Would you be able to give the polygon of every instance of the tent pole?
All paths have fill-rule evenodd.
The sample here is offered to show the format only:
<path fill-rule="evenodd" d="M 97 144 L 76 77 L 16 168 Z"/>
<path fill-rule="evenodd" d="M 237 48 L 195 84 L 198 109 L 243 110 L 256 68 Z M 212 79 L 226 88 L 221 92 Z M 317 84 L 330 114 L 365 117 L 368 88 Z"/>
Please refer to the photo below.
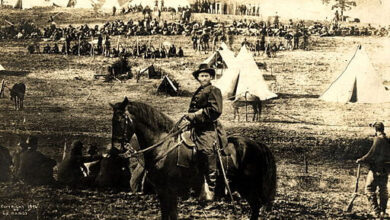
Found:
<path fill-rule="evenodd" d="M 248 114 L 247 99 L 247 95 L 248 91 L 246 91 L 245 94 L 245 102 L 246 116 L 246 122 L 248 122 Z"/>

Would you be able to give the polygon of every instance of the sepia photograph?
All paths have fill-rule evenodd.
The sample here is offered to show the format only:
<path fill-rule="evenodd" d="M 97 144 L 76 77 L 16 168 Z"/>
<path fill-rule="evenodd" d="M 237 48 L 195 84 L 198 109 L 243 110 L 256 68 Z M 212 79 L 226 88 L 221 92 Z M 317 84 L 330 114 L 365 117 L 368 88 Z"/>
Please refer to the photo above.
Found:
<path fill-rule="evenodd" d="M 390 130 L 390 0 L 0 0 L 0 220 L 187 220 L 200 219 L 205 220 L 390 219 L 388 186 L 390 167 L 390 140 L 387 134 Z"/>

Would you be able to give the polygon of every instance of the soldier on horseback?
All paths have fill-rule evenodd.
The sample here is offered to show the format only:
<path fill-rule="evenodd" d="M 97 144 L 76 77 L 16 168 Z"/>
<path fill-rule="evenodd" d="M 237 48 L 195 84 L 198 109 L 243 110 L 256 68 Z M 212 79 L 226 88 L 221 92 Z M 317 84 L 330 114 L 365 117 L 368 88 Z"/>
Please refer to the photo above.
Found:
<path fill-rule="evenodd" d="M 216 176 L 217 164 L 215 150 L 216 142 L 221 144 L 217 147 L 225 146 L 227 142 L 226 134 L 220 122 L 217 120 L 222 113 L 222 107 L 223 105 L 221 91 L 212 85 L 211 81 L 215 76 L 215 70 L 211 68 L 206 64 L 200 64 L 199 69 L 192 73 L 194 77 L 200 83 L 200 87 L 197 89 L 192 98 L 188 112 L 185 117 L 191 122 L 193 136 L 198 152 L 199 169 L 204 176 L 210 192 L 206 194 L 205 200 L 209 201 L 213 200 L 215 186 L 216 184 Z M 217 133 L 219 137 L 215 137 Z"/>

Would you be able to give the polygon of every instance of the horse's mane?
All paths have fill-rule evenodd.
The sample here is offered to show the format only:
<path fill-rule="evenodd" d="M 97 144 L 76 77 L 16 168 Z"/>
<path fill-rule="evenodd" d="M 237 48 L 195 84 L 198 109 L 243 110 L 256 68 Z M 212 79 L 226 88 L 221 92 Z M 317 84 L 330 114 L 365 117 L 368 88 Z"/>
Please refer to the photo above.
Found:
<path fill-rule="evenodd" d="M 140 102 L 130 102 L 127 106 L 127 110 L 137 118 L 137 120 L 141 120 L 144 124 L 148 125 L 149 128 L 156 131 L 158 130 L 168 132 L 172 129 L 174 125 L 174 121 L 162 112 L 147 104 Z"/>

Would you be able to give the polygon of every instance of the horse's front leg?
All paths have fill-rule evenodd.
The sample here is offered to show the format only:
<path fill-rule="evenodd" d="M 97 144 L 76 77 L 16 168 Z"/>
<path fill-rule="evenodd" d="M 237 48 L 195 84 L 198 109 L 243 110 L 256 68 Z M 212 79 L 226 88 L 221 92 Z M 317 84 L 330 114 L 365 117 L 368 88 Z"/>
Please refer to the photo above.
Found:
<path fill-rule="evenodd" d="M 234 117 L 233 122 L 236 118 L 237 116 L 238 118 L 238 122 L 239 120 L 239 110 L 236 106 L 234 109 Z"/>
<path fill-rule="evenodd" d="M 169 220 L 177 220 L 178 218 L 178 212 L 177 207 L 178 203 L 177 201 L 178 199 L 176 193 L 169 193 L 168 210 Z"/>
<path fill-rule="evenodd" d="M 168 211 L 168 193 L 164 192 L 160 192 L 158 196 L 160 204 L 161 216 L 161 220 L 170 220 L 169 214 Z"/>
<path fill-rule="evenodd" d="M 19 97 L 15 97 L 14 100 L 15 111 L 16 110 L 18 110 L 18 100 L 17 102 L 18 98 Z"/>
<path fill-rule="evenodd" d="M 164 190 L 160 192 L 158 197 L 159 197 L 161 213 L 161 219 L 164 220 L 177 220 L 178 216 L 177 211 L 177 202 L 178 204 L 177 194 L 174 192 L 170 190 Z"/>

